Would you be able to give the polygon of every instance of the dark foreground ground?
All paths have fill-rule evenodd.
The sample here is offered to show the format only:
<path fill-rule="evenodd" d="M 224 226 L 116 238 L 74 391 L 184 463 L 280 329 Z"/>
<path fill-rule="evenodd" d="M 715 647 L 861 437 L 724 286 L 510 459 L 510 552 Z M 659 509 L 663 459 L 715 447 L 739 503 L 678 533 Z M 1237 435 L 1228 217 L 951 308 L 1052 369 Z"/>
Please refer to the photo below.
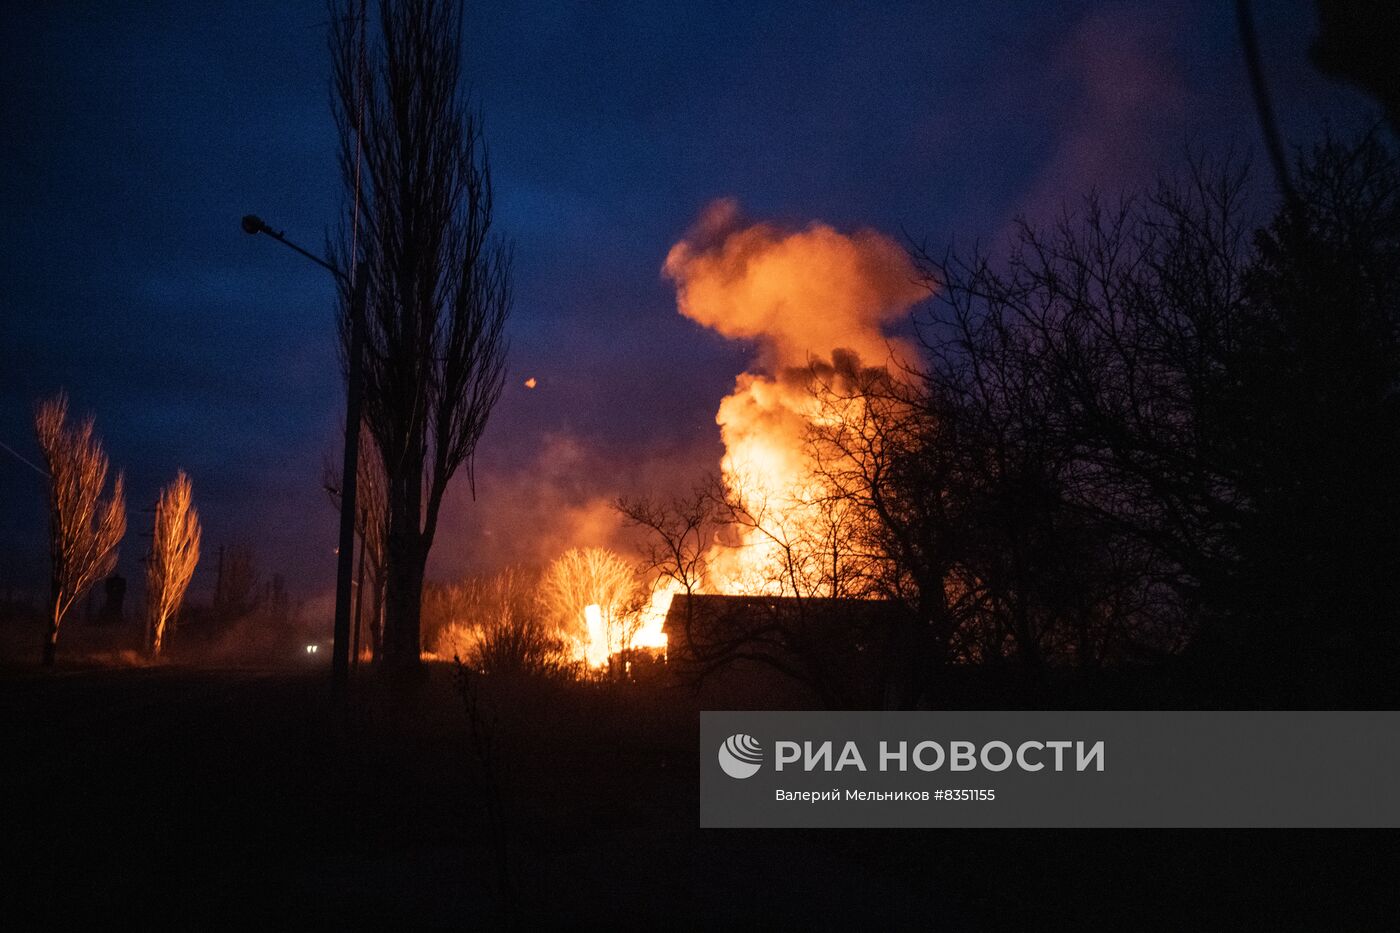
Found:
<path fill-rule="evenodd" d="M 440 665 L 426 683 L 404 695 L 362 682 L 344 711 L 331 705 L 321 671 L 139 669 L 0 674 L 3 726 L 3 927 L 16 930 L 80 920 L 110 928 L 158 925 L 319 927 L 333 920 L 352 927 L 456 926 L 827 927 L 1215 929 L 1222 928 L 1393 929 L 1398 839 L 1391 832 L 1195 831 L 703 831 L 697 828 L 697 697 L 687 689 L 481 684 L 505 831 L 492 832 L 488 784 L 471 750 L 463 706 Z"/>

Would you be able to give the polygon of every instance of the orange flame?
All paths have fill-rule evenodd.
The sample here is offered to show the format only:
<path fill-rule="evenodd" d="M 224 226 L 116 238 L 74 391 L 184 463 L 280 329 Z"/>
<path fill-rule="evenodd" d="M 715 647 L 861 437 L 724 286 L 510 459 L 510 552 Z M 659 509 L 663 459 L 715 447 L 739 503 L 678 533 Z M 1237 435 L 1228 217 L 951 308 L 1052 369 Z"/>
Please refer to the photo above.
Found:
<path fill-rule="evenodd" d="M 566 552 L 551 564 L 542 582 L 540 597 L 547 613 L 568 637 L 573 649 L 573 657 L 594 669 L 605 667 L 614 655 L 638 648 L 665 649 L 666 637 L 662 628 L 674 590 L 667 586 L 656 586 L 647 603 L 640 605 L 638 584 L 632 566 L 612 551 L 601 548 L 575 548 Z"/>
<path fill-rule="evenodd" d="M 815 368 L 855 367 L 860 359 L 883 363 L 902 348 L 882 331 L 927 294 L 905 252 L 891 239 L 870 229 L 844 234 L 820 222 L 792 232 L 764 223 L 744 225 L 734 199 L 711 203 L 692 230 L 670 250 L 662 272 L 676 283 L 679 313 L 726 336 L 760 341 L 755 370 L 738 375 L 734 391 L 721 402 L 716 418 L 726 450 L 720 471 L 730 497 L 739 501 L 754 526 L 741 529 L 738 541 L 714 546 L 709 555 L 710 587 L 724 593 L 789 594 L 810 584 L 825 517 L 813 511 L 822 491 L 804 438 L 820 408 L 812 392 Z"/>

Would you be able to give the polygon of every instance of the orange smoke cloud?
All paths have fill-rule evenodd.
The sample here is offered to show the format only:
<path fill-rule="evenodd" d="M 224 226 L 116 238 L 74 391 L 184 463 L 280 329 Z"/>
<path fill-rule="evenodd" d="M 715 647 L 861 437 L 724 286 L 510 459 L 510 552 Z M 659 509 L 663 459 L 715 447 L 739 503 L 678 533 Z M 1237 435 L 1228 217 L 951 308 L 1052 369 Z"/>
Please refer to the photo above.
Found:
<path fill-rule="evenodd" d="M 678 310 L 685 316 L 728 337 L 763 341 L 766 369 L 806 364 L 810 355 L 827 356 L 835 349 L 849 349 L 868 361 L 885 360 L 888 344 L 881 330 L 927 294 L 904 250 L 891 238 L 870 229 L 844 234 L 823 223 L 813 223 L 801 230 L 787 232 L 767 222 L 744 226 L 736 200 L 725 198 L 711 203 L 686 238 L 671 248 L 662 271 L 676 283 Z"/>
<path fill-rule="evenodd" d="M 720 472 L 728 489 L 750 514 L 762 514 L 763 531 L 747 529 L 737 544 L 716 545 L 709 554 L 710 587 L 726 593 L 820 592 L 821 583 L 815 576 L 804 586 L 805 568 L 779 565 L 806 551 L 820 554 L 822 521 L 811 504 L 821 496 L 806 439 L 818 409 L 813 388 L 839 371 L 856 372 L 864 361 L 884 364 L 897 345 L 886 337 L 883 329 L 928 295 L 905 252 L 891 238 L 869 229 L 846 234 L 818 222 L 796 231 L 784 231 L 772 224 L 743 225 L 736 201 L 724 198 L 709 205 L 693 230 L 670 250 L 663 271 L 676 284 L 678 310 L 685 316 L 730 338 L 759 340 L 762 349 L 756 371 L 739 374 L 733 392 L 722 401 L 716 418 L 726 449 Z"/>

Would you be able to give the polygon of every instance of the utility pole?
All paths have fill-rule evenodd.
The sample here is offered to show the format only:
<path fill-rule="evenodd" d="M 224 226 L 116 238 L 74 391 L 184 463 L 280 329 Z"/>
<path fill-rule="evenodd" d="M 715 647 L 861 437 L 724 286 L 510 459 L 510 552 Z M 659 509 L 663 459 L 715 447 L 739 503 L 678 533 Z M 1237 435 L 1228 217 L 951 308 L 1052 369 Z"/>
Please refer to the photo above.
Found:
<path fill-rule="evenodd" d="M 332 665 L 332 685 L 338 690 L 343 689 L 348 679 L 350 656 L 350 628 L 357 497 L 359 438 L 363 392 L 362 367 L 365 293 L 368 279 L 362 263 L 357 269 L 350 308 L 351 317 L 347 366 L 346 424 L 341 491 L 341 502 Z"/>
<path fill-rule="evenodd" d="M 364 320 L 368 278 L 364 264 L 357 265 L 353 285 L 345 272 L 333 263 L 312 253 L 286 238 L 283 232 L 275 231 L 255 215 L 245 215 L 241 222 L 242 229 L 250 235 L 266 234 L 331 272 L 342 283 L 351 286 L 349 345 L 347 351 L 346 419 L 340 506 L 340 519 L 332 653 L 332 686 L 337 693 L 343 691 L 349 676 L 351 600 L 354 560 L 359 439 L 363 398 L 363 364 Z"/>

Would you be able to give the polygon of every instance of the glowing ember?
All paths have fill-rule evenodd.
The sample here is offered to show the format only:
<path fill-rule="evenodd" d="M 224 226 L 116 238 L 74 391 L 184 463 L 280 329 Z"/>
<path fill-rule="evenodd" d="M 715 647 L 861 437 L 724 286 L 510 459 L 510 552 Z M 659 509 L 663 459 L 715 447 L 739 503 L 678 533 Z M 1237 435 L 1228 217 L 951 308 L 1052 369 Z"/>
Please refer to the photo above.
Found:
<path fill-rule="evenodd" d="M 528 377 L 524 382 L 524 387 L 528 389 L 533 389 L 538 385 L 536 377 Z"/>

